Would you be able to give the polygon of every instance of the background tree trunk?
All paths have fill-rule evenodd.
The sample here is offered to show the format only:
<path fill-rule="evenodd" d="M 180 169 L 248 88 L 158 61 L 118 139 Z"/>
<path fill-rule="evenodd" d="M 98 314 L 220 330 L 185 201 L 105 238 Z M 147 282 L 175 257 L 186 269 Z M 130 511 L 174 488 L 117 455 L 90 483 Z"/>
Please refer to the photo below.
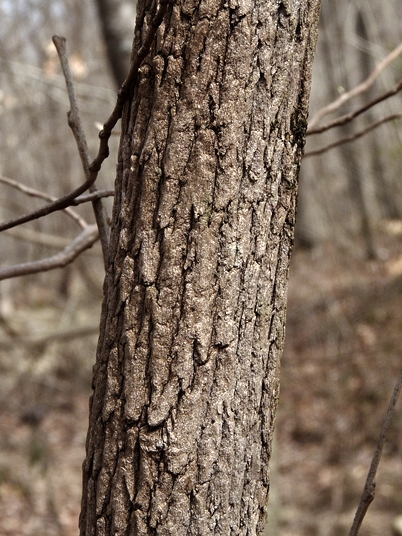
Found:
<path fill-rule="evenodd" d="M 174 4 L 159 31 L 154 48 L 144 65 L 123 119 L 116 188 L 110 256 L 93 385 L 80 527 L 82 535 L 112 535 L 259 534 L 263 531 L 269 481 L 268 466 L 279 391 L 279 360 L 283 347 L 288 268 L 293 241 L 298 170 L 304 144 L 311 73 L 319 8 L 318 0 L 279 3 L 273 0 L 224 4 L 189 0 Z M 135 46 L 140 46 L 150 19 L 151 4 L 138 4 Z"/>
<path fill-rule="evenodd" d="M 130 63 L 133 27 L 134 23 L 136 2 L 132 0 L 96 0 L 101 29 L 103 34 L 106 49 L 106 53 L 113 78 L 117 86 L 120 87 L 128 74 Z"/>

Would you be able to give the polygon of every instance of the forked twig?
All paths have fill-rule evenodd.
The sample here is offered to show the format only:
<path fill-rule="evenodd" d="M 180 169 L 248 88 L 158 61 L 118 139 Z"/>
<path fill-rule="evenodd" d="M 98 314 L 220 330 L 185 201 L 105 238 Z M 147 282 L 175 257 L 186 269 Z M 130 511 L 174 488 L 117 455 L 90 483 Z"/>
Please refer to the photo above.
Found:
<path fill-rule="evenodd" d="M 68 194 L 50 203 L 46 206 L 18 218 L 4 222 L 0 226 L 0 231 L 10 229 L 19 225 L 47 215 L 58 210 L 64 209 L 73 204 L 77 198 L 93 185 L 103 162 L 109 155 L 108 141 L 115 125 L 121 117 L 123 108 L 132 86 L 136 79 L 140 65 L 148 54 L 157 30 L 161 23 L 167 10 L 168 0 L 161 0 L 156 14 L 153 18 L 143 45 L 138 51 L 127 77 L 118 93 L 117 102 L 112 113 L 99 134 L 100 142 L 98 154 L 92 163 L 88 165 L 88 153 L 85 139 L 79 118 L 78 122 L 69 114 L 69 124 L 75 133 L 78 147 L 86 174 L 87 178 L 83 184 Z M 61 252 L 47 259 L 6 267 L 0 269 L 0 280 L 28 274 L 36 273 L 64 266 L 71 262 L 83 251 L 91 246 L 98 238 L 98 230 L 93 226 L 86 226 L 81 234 L 68 246 Z M 65 39 L 55 36 L 54 41 L 61 50 L 62 64 L 66 59 L 63 48 L 65 47 Z M 89 195 L 99 200 L 100 196 L 96 191 Z M 73 89 L 68 91 L 71 104 L 71 97 L 75 95 Z M 67 85 L 72 81 L 71 76 L 66 76 Z M 84 202 L 88 201 L 88 195 L 79 201 Z"/>
<path fill-rule="evenodd" d="M 400 80 L 396 86 L 390 90 L 384 93 L 375 99 L 366 104 L 354 111 L 348 114 L 342 116 L 323 126 L 310 129 L 308 129 L 306 136 L 322 133 L 332 128 L 343 125 L 351 121 L 366 111 L 370 108 L 396 94 L 402 89 L 402 80 Z"/>
<path fill-rule="evenodd" d="M 68 113 L 68 123 L 73 133 L 81 160 L 85 176 L 87 180 L 90 178 L 90 167 L 89 152 L 84 130 L 78 105 L 72 76 L 68 60 L 66 46 L 66 38 L 54 35 L 52 39 L 57 51 L 66 84 L 67 91 L 70 103 L 70 110 Z M 104 207 L 101 199 L 93 199 L 92 204 L 99 231 L 99 235 L 102 248 L 105 270 L 107 264 L 109 236 Z M 97 190 L 93 182 L 88 189 L 91 193 Z"/>
<path fill-rule="evenodd" d="M 40 218 L 57 211 L 65 209 L 71 205 L 73 200 L 83 193 L 95 182 L 97 174 L 90 173 L 90 178 L 74 190 L 39 209 L 35 210 L 17 218 L 8 220 L 0 224 L 0 232 L 34 220 Z"/>
<path fill-rule="evenodd" d="M 381 433 L 376 448 L 367 477 L 363 491 L 354 519 L 349 535 L 350 536 L 355 536 L 357 535 L 361 525 L 369 506 L 373 500 L 375 495 L 375 479 L 386 436 L 391 420 L 393 411 L 398 398 L 402 383 L 402 369 L 395 385 L 394 389 L 382 427 Z"/>
<path fill-rule="evenodd" d="M 35 189 L 31 188 L 12 179 L 4 176 L 0 176 L 0 182 L 8 185 L 16 189 L 29 196 L 39 198 L 48 201 L 53 201 L 56 199 L 48 194 Z M 87 227 L 87 223 L 76 211 L 69 207 L 68 207 L 63 210 L 67 214 L 83 228 Z"/>
<path fill-rule="evenodd" d="M 402 113 L 397 113 L 399 114 L 394 114 L 372 123 L 362 130 L 349 136 L 343 138 L 339 140 L 321 148 L 315 150 L 309 151 L 304 154 L 303 158 L 314 156 L 321 154 L 336 147 L 344 144 L 350 142 L 354 141 L 364 136 L 381 125 L 387 122 L 397 119 L 402 118 Z"/>
<path fill-rule="evenodd" d="M 313 118 L 308 122 L 311 129 L 319 122 L 322 117 L 334 112 L 349 100 L 366 91 L 371 87 L 377 78 L 384 69 L 402 53 L 402 43 L 397 47 L 377 65 L 370 75 L 360 84 L 351 90 L 342 94 L 339 98 L 334 101 L 317 112 Z"/>
<path fill-rule="evenodd" d="M 86 181 L 73 191 L 42 208 L 19 217 L 0 224 L 0 232 L 2 231 L 47 215 L 51 213 L 65 208 L 71 205 L 73 200 L 85 192 L 95 182 L 98 173 L 104 160 L 108 157 L 109 153 L 108 141 L 111 135 L 112 130 L 121 117 L 124 104 L 129 96 L 130 90 L 136 79 L 140 65 L 148 54 L 157 30 L 161 23 L 167 10 L 169 0 L 160 0 L 157 12 L 151 21 L 149 29 L 143 44 L 138 51 L 133 61 L 128 75 L 117 95 L 117 101 L 114 109 L 108 120 L 104 124 L 103 128 L 99 134 L 100 141 L 98 153 L 95 159 L 89 166 L 89 176 Z"/>
<path fill-rule="evenodd" d="M 108 141 L 111 135 L 112 130 L 122 115 L 123 107 L 130 93 L 130 91 L 137 78 L 139 68 L 145 58 L 148 54 L 158 28 L 162 22 L 167 10 L 169 0 L 160 0 L 157 11 L 150 23 L 150 27 L 146 36 L 143 44 L 137 52 L 132 62 L 129 73 L 118 92 L 116 105 L 110 116 L 104 124 L 103 127 L 99 133 L 100 143 L 98 154 L 90 167 L 92 169 L 100 169 L 102 163 L 109 153 Z"/>
<path fill-rule="evenodd" d="M 71 205 L 76 206 L 89 202 L 91 202 L 95 199 L 100 199 L 108 197 L 113 197 L 114 195 L 114 190 L 98 190 L 96 191 L 88 194 L 82 195 L 74 199 Z"/>
<path fill-rule="evenodd" d="M 33 243 L 39 243 L 47 246 L 59 248 L 65 244 L 64 250 L 51 257 L 29 263 L 25 263 L 7 267 L 0 268 L 0 280 L 39 272 L 65 266 L 71 262 L 82 252 L 86 249 L 90 248 L 97 239 L 97 235 L 94 233 L 95 227 L 88 226 L 87 222 L 71 207 L 68 207 L 63 210 L 79 224 L 83 231 L 73 242 L 65 238 L 52 236 L 28 229 L 17 229 L 11 230 L 12 236 L 18 239 L 28 240 Z M 54 198 L 48 194 L 26 186 L 14 180 L 7 177 L 0 176 L 0 182 L 8 185 L 16 189 L 29 196 L 47 200 L 53 200 Z M 101 190 L 85 195 L 81 196 L 73 200 L 72 204 L 77 205 L 97 199 L 115 195 L 113 190 Z"/>
<path fill-rule="evenodd" d="M 96 225 L 87 225 L 83 231 L 62 251 L 48 258 L 36 261 L 0 268 L 0 280 L 8 279 L 19 276 L 48 271 L 56 268 L 63 267 L 69 264 L 79 255 L 85 250 L 91 247 L 98 239 L 98 229 Z"/>

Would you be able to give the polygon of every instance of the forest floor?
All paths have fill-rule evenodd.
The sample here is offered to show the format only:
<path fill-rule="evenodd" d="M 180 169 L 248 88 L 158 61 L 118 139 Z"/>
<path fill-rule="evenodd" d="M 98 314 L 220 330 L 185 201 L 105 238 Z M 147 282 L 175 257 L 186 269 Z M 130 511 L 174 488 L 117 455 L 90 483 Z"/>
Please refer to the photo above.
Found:
<path fill-rule="evenodd" d="M 392 391 L 402 364 L 402 244 L 400 230 L 388 228 L 378 235 L 379 259 L 367 262 L 358 247 L 345 249 L 325 243 L 309 251 L 295 249 L 291 267 L 286 345 L 282 361 L 280 406 L 272 478 L 272 513 L 268 526 L 268 536 L 346 536 L 349 531 Z M 28 279 L 13 291 L 12 301 L 3 299 L 0 320 L 0 536 L 76 536 L 81 493 L 81 466 L 84 454 L 91 372 L 95 352 L 101 281 L 97 293 L 84 277 L 74 276 L 67 297 L 56 296 L 49 283 L 41 286 Z M 393 523 L 402 510 L 402 404 L 399 400 L 379 468 L 376 496 L 360 532 L 360 536 L 391 536 Z"/>
<path fill-rule="evenodd" d="M 364 261 L 364 252 L 357 248 L 335 248 L 329 243 L 311 251 L 296 250 L 291 266 L 285 351 L 282 358 L 280 407 L 277 428 L 277 465 L 274 480 L 278 490 L 279 514 L 277 522 L 279 536 L 346 536 L 349 532 L 394 387 L 402 367 L 402 243 L 399 227 L 390 227 L 378 237 L 378 260 Z M 402 400 L 398 401 L 377 475 L 376 495 L 360 531 L 359 536 L 387 536 L 393 534 L 392 525 L 402 513 Z"/>

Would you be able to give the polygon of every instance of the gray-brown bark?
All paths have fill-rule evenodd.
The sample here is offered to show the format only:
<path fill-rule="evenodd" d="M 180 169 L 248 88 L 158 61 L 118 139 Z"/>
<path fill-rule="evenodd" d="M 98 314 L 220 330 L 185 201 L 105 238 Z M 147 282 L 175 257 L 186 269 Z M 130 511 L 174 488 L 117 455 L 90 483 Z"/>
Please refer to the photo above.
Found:
<path fill-rule="evenodd" d="M 234 2 L 227 4 L 190 0 L 174 3 L 158 33 L 157 43 L 141 70 L 140 78 L 125 114 L 117 177 L 110 260 L 105 289 L 84 473 L 84 490 L 80 526 L 82 535 L 157 535 L 262 534 L 269 481 L 268 467 L 279 387 L 279 360 L 283 347 L 288 267 L 292 247 L 298 172 L 306 128 L 308 99 L 319 6 L 319 0 Z M 139 45 L 146 30 L 146 5 L 139 4 L 135 45 Z"/>

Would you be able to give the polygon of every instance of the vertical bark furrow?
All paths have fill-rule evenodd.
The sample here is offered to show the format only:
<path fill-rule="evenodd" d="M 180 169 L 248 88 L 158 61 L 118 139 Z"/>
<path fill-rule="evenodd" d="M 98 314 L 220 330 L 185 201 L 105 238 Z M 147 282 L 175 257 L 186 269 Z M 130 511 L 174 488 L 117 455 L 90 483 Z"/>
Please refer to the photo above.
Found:
<path fill-rule="evenodd" d="M 158 34 L 156 45 L 144 65 L 123 121 L 111 242 L 111 253 L 95 374 L 86 460 L 81 531 L 83 535 L 252 535 L 261 534 L 269 480 L 268 466 L 279 387 L 279 361 L 283 346 L 288 264 L 292 246 L 298 170 L 302 149 L 319 1 L 233 0 L 226 4 L 204 0 L 176 1 Z M 144 19 L 148 2 L 139 3 L 139 21 Z M 136 34 L 138 47 L 144 32 L 140 28 Z"/>

